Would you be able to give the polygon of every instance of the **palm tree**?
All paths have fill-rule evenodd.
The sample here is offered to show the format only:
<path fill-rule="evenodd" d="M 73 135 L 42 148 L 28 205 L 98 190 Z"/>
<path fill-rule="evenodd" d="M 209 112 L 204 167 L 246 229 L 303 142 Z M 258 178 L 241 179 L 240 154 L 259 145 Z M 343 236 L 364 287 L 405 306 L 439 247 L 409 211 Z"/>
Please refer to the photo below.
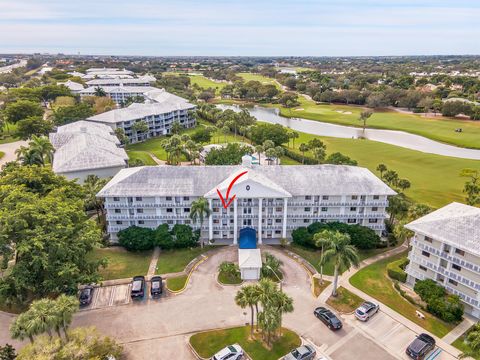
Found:
<path fill-rule="evenodd" d="M 340 268 L 347 270 L 352 266 L 358 267 L 360 261 L 358 255 L 358 251 L 354 246 L 350 244 L 350 235 L 342 233 L 338 231 L 324 230 L 314 235 L 314 240 L 316 241 L 323 242 L 330 245 L 326 249 L 321 259 L 322 264 L 331 259 L 333 260 L 334 266 L 334 281 L 333 285 L 332 296 L 337 296 L 338 277 Z"/>
<path fill-rule="evenodd" d="M 365 134 L 367 120 L 371 117 L 373 113 L 370 111 L 362 111 L 359 118 L 360 121 L 363 121 L 363 134 Z"/>
<path fill-rule="evenodd" d="M 243 309 L 249 306 L 251 311 L 251 335 L 253 338 L 254 326 L 254 307 L 257 302 L 255 294 L 254 286 L 256 286 L 252 284 L 248 284 L 250 285 L 243 286 L 237 293 L 235 297 L 235 303 Z"/>
<path fill-rule="evenodd" d="M 101 97 L 105 97 L 107 95 L 104 89 L 100 87 L 96 87 L 94 93 L 95 96 Z"/>
<path fill-rule="evenodd" d="M 62 328 L 64 332 L 66 338 L 68 341 L 68 329 L 72 321 L 73 316 L 76 311 L 78 311 L 79 306 L 79 302 L 76 297 L 72 296 L 68 296 L 62 293 L 55 301 L 54 306 L 54 310 L 57 316 L 56 321 L 56 325 L 57 329 Z M 58 334 L 60 332 L 57 330 Z"/>
<path fill-rule="evenodd" d="M 219 272 L 224 273 L 228 278 L 233 279 L 239 277 L 240 273 L 239 266 L 231 262 L 225 261 L 220 264 L 219 268 Z"/>
<path fill-rule="evenodd" d="M 261 272 L 263 277 L 280 277 L 281 272 L 280 267 L 281 269 L 282 262 L 274 256 L 271 254 L 267 252 L 266 254 L 265 252 L 265 259 L 262 265 Z"/>
<path fill-rule="evenodd" d="M 29 320 L 27 323 L 27 329 L 31 329 L 32 333 L 35 335 L 39 335 L 43 333 L 48 333 L 49 337 L 52 337 L 52 329 L 54 328 L 57 321 L 57 316 L 54 309 L 55 305 L 53 300 L 45 298 L 35 301 L 31 304 L 29 309 L 26 313 L 28 314 L 27 319 Z"/>
<path fill-rule="evenodd" d="M 177 121 L 174 121 L 171 126 L 171 133 L 174 134 L 179 134 L 182 129 L 182 125 Z"/>
<path fill-rule="evenodd" d="M 34 334 L 32 330 L 28 325 L 30 321 L 28 318 L 28 314 L 26 312 L 21 314 L 14 320 L 10 326 L 10 334 L 13 339 L 18 339 L 22 341 L 28 337 L 31 343 L 35 342 L 33 338 Z"/>
<path fill-rule="evenodd" d="M 383 179 L 383 173 L 387 171 L 388 169 L 386 165 L 382 163 L 377 166 L 376 170 L 380 172 L 380 179 L 384 180 Z"/>
<path fill-rule="evenodd" d="M 264 308 L 263 311 L 258 314 L 258 320 L 259 324 L 263 331 L 264 339 L 266 332 L 266 337 L 267 345 L 270 345 L 270 341 L 272 332 L 276 331 L 280 326 L 281 321 L 281 317 L 279 313 L 274 309 Z"/>
<path fill-rule="evenodd" d="M 261 145 L 257 145 L 256 147 L 255 145 L 255 150 L 258 156 L 258 159 L 260 165 L 261 158 L 261 154 L 264 150 L 263 146 Z"/>
<path fill-rule="evenodd" d="M 466 337 L 464 341 L 468 346 L 468 350 L 462 353 L 459 357 L 460 359 L 469 358 L 469 357 L 477 359 L 480 353 L 480 323 L 476 323 L 471 329 Z"/>
<path fill-rule="evenodd" d="M 149 131 L 149 127 L 146 121 L 142 120 L 143 121 L 138 121 L 133 124 L 131 128 L 135 132 L 135 136 L 137 141 L 139 141 L 142 139 L 139 139 L 139 135 L 146 133 Z"/>
<path fill-rule="evenodd" d="M 299 149 L 302 153 L 302 164 L 304 164 L 305 158 L 305 151 L 306 153 L 309 149 L 309 146 L 307 144 L 303 143 L 301 145 L 300 143 Z"/>
<path fill-rule="evenodd" d="M 200 224 L 200 234 L 201 232 L 201 228 L 203 224 L 205 217 L 209 217 L 212 211 L 209 206 L 208 200 L 203 197 L 200 197 L 200 198 L 192 202 L 190 210 L 190 215 L 191 220 L 195 223 L 199 222 Z M 203 240 L 201 240 L 201 245 L 203 249 Z"/>
<path fill-rule="evenodd" d="M 96 212 L 98 221 L 100 221 L 100 217 L 103 216 L 104 212 L 103 199 L 96 197 L 97 193 L 104 187 L 107 182 L 107 179 L 101 179 L 95 175 L 88 175 L 84 182 L 83 187 L 85 191 L 85 204 L 87 208 L 94 208 Z"/>
<path fill-rule="evenodd" d="M 32 151 L 32 149 L 28 147 L 23 146 L 19 146 L 21 147 L 15 150 L 15 154 L 17 155 L 17 160 L 22 161 L 20 162 L 24 165 L 42 165 L 42 160 L 39 153 L 37 152 Z"/>
<path fill-rule="evenodd" d="M 39 136 L 33 135 L 31 141 L 29 142 L 29 146 L 31 150 L 39 154 L 42 161 L 42 165 L 45 165 L 47 160 L 51 163 L 53 160 L 53 154 L 55 150 L 53 146 L 49 141 L 48 137 L 44 136 Z"/>
<path fill-rule="evenodd" d="M 279 291 L 275 294 L 274 298 L 274 302 L 276 309 L 279 314 L 279 325 L 280 331 L 281 333 L 282 325 L 282 315 L 286 313 L 290 313 L 294 311 L 293 300 L 293 299 L 283 292 Z"/>

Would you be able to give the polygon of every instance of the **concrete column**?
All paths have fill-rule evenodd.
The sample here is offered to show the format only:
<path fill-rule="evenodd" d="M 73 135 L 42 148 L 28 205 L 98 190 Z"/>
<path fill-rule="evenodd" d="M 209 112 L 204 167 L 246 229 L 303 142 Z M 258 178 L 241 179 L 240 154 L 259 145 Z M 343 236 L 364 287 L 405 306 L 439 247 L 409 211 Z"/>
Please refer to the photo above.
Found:
<path fill-rule="evenodd" d="M 258 229 L 258 243 L 261 244 L 262 244 L 262 207 L 263 199 L 261 198 L 258 199 L 259 205 L 258 209 L 259 213 L 258 218 L 259 218 Z"/>
<path fill-rule="evenodd" d="M 213 239 L 213 212 L 212 203 L 212 199 L 208 199 L 208 202 L 210 210 L 211 210 L 208 221 L 209 221 L 209 240 Z"/>
<path fill-rule="evenodd" d="M 234 235 L 233 244 L 237 244 L 237 231 L 238 227 L 237 218 L 237 199 L 235 196 L 234 203 L 234 232 L 233 237 Z"/>
<path fill-rule="evenodd" d="M 283 222 L 283 226 L 282 237 L 285 238 L 286 238 L 287 222 L 287 208 L 288 198 L 284 198 L 284 207 Z"/>

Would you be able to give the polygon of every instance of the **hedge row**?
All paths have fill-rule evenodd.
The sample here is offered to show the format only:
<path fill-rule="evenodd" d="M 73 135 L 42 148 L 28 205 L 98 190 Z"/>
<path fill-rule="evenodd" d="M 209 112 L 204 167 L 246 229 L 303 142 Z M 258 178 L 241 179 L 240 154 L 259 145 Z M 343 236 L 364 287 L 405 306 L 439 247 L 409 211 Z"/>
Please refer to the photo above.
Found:
<path fill-rule="evenodd" d="M 307 165 L 316 165 L 320 163 L 315 159 L 307 156 L 305 156 L 305 158 L 300 154 L 291 150 L 284 146 L 283 147 L 286 156 L 294 160 Z"/>
<path fill-rule="evenodd" d="M 391 279 L 399 281 L 403 283 L 405 283 L 407 279 L 407 274 L 404 270 L 410 261 L 406 258 L 403 258 L 392 262 L 387 265 L 387 271 L 388 275 Z"/>

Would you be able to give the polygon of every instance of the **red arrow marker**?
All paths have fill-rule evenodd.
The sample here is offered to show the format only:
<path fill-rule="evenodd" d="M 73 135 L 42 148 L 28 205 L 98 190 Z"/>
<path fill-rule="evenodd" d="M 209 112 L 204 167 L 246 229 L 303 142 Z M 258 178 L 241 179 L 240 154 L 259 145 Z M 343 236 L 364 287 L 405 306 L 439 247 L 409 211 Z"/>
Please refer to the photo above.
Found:
<path fill-rule="evenodd" d="M 219 197 L 222 202 L 224 208 L 227 209 L 234 199 L 235 199 L 236 195 L 233 195 L 233 197 L 229 199 L 230 192 L 235 182 L 242 176 L 248 172 L 249 171 L 244 171 L 235 177 L 231 182 L 227 190 L 225 198 L 222 195 L 219 189 L 217 189 L 217 194 L 218 192 Z"/>

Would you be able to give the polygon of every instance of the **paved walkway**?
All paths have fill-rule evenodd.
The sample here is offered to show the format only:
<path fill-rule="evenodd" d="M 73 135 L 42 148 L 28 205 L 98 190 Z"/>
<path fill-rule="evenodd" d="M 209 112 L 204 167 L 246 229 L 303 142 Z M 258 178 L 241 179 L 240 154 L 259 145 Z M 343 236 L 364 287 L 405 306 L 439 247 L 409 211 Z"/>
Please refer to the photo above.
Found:
<path fill-rule="evenodd" d="M 158 246 L 154 248 L 154 249 L 147 274 L 148 279 L 154 275 L 155 275 L 156 271 L 157 263 L 161 252 L 159 247 Z"/>
<path fill-rule="evenodd" d="M 458 338 L 463 334 L 477 322 L 476 320 L 469 316 L 465 315 L 463 321 L 445 336 L 441 339 L 446 343 L 451 344 Z"/>
<path fill-rule="evenodd" d="M 1 144 L 0 145 L 0 152 L 4 152 L 5 154 L 0 160 L 0 166 L 8 162 L 16 160 L 17 156 L 16 157 L 15 151 L 22 146 L 26 146 L 28 145 L 26 141 L 17 141 L 9 143 Z"/>

